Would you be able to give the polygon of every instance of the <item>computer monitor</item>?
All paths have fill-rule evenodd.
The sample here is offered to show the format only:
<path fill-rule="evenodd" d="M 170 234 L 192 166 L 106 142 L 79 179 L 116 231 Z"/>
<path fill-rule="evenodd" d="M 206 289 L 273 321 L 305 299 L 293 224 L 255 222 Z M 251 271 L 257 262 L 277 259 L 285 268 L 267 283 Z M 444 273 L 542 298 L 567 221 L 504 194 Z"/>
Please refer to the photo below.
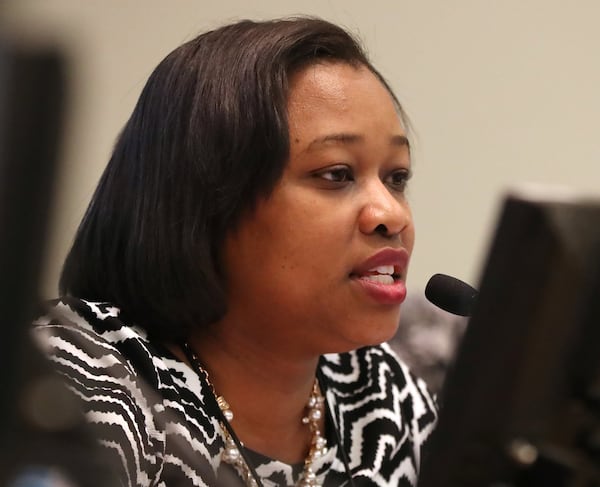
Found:
<path fill-rule="evenodd" d="M 511 193 L 505 200 L 480 283 L 480 295 L 444 387 L 439 422 L 422 462 L 419 487 L 600 486 L 600 198 L 586 198 L 570 193 L 527 189 Z"/>

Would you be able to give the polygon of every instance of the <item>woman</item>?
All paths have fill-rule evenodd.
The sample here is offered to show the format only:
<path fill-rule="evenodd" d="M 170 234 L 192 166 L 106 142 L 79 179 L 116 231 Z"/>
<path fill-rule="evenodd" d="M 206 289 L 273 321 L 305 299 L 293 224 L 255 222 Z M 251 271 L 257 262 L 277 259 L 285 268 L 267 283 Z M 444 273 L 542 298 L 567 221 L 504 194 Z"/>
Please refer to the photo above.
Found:
<path fill-rule="evenodd" d="M 415 232 L 404 188 L 410 176 L 410 153 L 402 109 L 380 74 L 374 69 L 355 40 L 343 30 L 318 18 L 256 22 L 244 21 L 203 34 L 173 51 L 153 72 L 129 121 L 121 134 L 64 265 L 60 288 L 65 297 L 37 324 L 40 337 L 60 372 L 84 403 L 86 417 L 125 485 L 370 485 L 415 485 L 422 447 L 435 422 L 435 406 L 421 382 L 415 381 L 383 342 L 395 334 Z"/>

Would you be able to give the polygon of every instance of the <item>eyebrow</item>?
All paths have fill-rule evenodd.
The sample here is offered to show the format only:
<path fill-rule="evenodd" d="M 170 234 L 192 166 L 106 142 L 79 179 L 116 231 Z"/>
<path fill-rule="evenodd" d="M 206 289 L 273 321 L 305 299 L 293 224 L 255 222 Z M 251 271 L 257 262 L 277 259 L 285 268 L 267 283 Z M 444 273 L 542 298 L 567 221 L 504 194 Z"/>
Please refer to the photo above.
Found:
<path fill-rule="evenodd" d="M 319 137 L 311 141 L 304 152 L 308 152 L 319 148 L 323 146 L 343 144 L 351 144 L 363 141 L 364 137 L 361 135 L 350 133 L 334 133 Z M 406 146 L 410 151 L 410 144 L 408 139 L 406 136 L 397 134 L 390 137 L 390 145 L 395 146 Z"/>

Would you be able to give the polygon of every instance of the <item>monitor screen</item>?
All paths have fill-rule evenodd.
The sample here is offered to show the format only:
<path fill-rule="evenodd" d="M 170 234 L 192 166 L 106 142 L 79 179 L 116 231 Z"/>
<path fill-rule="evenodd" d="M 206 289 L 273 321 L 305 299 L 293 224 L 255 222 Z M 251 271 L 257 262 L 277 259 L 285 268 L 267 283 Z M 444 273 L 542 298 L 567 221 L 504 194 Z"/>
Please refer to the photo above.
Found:
<path fill-rule="evenodd" d="M 586 198 L 567 193 L 524 190 L 506 196 L 480 283 L 480 294 L 443 391 L 439 423 L 421 467 L 420 487 L 600 486 L 600 198 Z"/>

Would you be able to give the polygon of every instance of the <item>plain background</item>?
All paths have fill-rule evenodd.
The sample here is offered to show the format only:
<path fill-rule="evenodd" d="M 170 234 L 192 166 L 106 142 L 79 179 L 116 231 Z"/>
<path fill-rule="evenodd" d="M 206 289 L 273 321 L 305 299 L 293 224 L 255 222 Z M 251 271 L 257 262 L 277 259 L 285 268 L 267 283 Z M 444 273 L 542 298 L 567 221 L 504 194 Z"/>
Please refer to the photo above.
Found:
<path fill-rule="evenodd" d="M 33 37 L 62 46 L 70 61 L 71 98 L 60 175 L 56 185 L 55 209 L 42 288 L 42 296 L 55 297 L 57 277 L 76 228 L 110 154 L 115 138 L 129 115 L 148 75 L 160 60 L 176 46 L 203 31 L 242 18 L 260 19 L 298 14 L 318 15 L 347 27 L 362 39 L 373 61 L 391 84 L 413 122 L 414 179 L 410 183 L 410 195 L 417 227 L 417 240 L 409 281 L 409 293 L 420 293 L 431 274 L 442 271 L 476 284 L 505 190 L 526 181 L 557 184 L 600 195 L 600 94 L 600 3 L 595 0 L 449 0 L 342 0 L 264 1 L 224 0 L 15 0 L 1 4 L 1 29 L 16 36 Z"/>

